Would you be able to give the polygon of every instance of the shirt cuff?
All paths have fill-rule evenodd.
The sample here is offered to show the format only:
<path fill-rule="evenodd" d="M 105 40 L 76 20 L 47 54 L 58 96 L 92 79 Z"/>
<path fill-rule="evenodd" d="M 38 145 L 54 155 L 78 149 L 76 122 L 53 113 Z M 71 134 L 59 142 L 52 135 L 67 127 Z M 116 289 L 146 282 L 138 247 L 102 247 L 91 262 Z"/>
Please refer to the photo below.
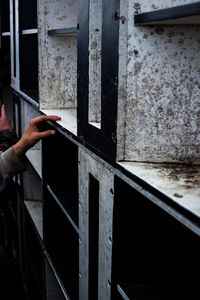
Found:
<path fill-rule="evenodd" d="M 4 178 L 12 177 L 26 170 L 27 169 L 27 165 L 26 164 L 25 159 L 22 158 L 17 156 L 12 146 L 10 148 L 6 150 L 7 151 L 1 153 L 0 158 L 1 170 L 1 174 L 3 177 Z"/>

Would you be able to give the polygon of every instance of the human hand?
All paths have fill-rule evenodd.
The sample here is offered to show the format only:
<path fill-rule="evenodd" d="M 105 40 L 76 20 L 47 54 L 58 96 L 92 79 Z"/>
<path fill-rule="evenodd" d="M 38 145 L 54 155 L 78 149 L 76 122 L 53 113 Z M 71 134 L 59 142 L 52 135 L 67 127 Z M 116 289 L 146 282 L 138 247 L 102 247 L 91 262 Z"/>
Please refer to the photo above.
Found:
<path fill-rule="evenodd" d="M 6 114 L 5 107 L 5 106 L 3 103 L 1 107 L 0 123 L 0 131 L 7 129 L 13 129 L 12 125 Z"/>
<path fill-rule="evenodd" d="M 42 132 L 39 131 L 38 126 L 41 122 L 46 121 L 57 121 L 61 119 L 60 117 L 56 116 L 50 116 L 42 115 L 44 116 L 40 116 L 31 120 L 30 121 L 24 133 L 19 141 L 13 146 L 15 153 L 19 156 L 24 155 L 28 149 L 35 145 L 40 139 L 56 134 L 54 130 L 49 130 Z"/>

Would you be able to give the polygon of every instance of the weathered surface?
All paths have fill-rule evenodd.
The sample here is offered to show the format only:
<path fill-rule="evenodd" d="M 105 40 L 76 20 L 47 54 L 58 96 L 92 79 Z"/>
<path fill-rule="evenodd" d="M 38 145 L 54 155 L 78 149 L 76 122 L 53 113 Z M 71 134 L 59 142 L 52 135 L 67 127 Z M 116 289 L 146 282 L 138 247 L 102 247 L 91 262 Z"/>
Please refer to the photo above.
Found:
<path fill-rule="evenodd" d="M 122 166 L 126 168 L 137 176 L 141 178 L 157 189 L 182 206 L 191 211 L 200 217 L 200 167 L 195 165 L 170 164 L 150 163 L 128 162 L 122 162 Z"/>
<path fill-rule="evenodd" d="M 142 13 L 150 11 L 159 9 L 163 9 L 177 6 L 187 4 L 198 2 L 195 0 L 164 0 L 166 1 L 160 0 L 150 0 L 152 1 L 146 0 L 140 0 L 138 1 L 131 1 L 135 10 L 135 12 L 142 12 Z"/>
<path fill-rule="evenodd" d="M 83 299 L 88 299 L 88 282 L 89 277 L 88 271 L 89 267 L 88 262 L 89 264 L 89 243 L 89 216 L 89 174 L 90 174 L 99 181 L 99 232 L 95 233 L 99 236 L 99 259 L 98 290 L 98 299 L 109 300 L 111 291 L 110 289 L 109 282 L 111 282 L 111 266 L 112 244 L 112 223 L 114 188 L 114 175 L 102 164 L 96 161 L 83 150 L 79 149 L 79 218 L 80 240 L 79 254 L 80 278 L 80 294 Z"/>
<path fill-rule="evenodd" d="M 102 26 L 102 0 L 90 0 L 89 27 L 89 122 L 101 122 L 101 48 Z"/>
<path fill-rule="evenodd" d="M 46 0 L 40 0 L 38 7 L 38 25 L 39 47 L 39 84 L 40 104 L 41 108 L 72 108 L 76 107 L 77 99 L 77 41 L 76 37 L 54 37 L 48 36 L 48 29 L 56 29 L 70 27 L 77 27 L 77 1 L 73 0 L 64 1 Z"/>
<path fill-rule="evenodd" d="M 30 214 L 39 233 L 41 238 L 43 238 L 43 220 L 42 201 L 29 201 L 25 200 L 24 203 Z"/>
<path fill-rule="evenodd" d="M 133 161 L 172 162 L 188 162 L 199 163 L 200 153 L 200 124 L 199 120 L 200 116 L 200 69 L 199 58 L 200 40 L 199 38 L 200 26 L 154 26 L 136 27 L 133 23 L 133 15 L 135 10 L 134 5 L 129 7 L 127 41 L 127 68 L 126 72 L 127 96 L 124 100 L 126 109 L 126 128 L 124 149 L 124 159 Z M 118 158 L 123 158 L 118 152 Z M 118 137 L 119 140 L 123 138 Z"/>
<path fill-rule="evenodd" d="M 129 6 L 127 0 L 120 0 L 120 15 L 125 18 L 125 22 L 120 22 L 119 25 L 119 62 L 118 85 L 118 102 L 117 125 L 117 160 L 125 160 L 125 148 L 126 126 L 126 115 L 127 83 L 127 47 L 128 25 L 128 14 Z"/>

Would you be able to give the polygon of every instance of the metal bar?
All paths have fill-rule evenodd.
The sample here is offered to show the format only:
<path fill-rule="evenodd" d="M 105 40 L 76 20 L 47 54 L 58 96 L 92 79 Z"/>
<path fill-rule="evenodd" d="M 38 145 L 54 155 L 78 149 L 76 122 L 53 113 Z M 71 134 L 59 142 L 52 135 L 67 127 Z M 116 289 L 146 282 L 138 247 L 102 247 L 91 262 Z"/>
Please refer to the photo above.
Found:
<path fill-rule="evenodd" d="M 77 36 L 77 27 L 70 27 L 72 28 L 68 28 L 54 29 L 48 30 L 48 35 L 53 36 L 58 36 L 62 37 L 63 35 L 63 37 L 72 36 Z"/>
<path fill-rule="evenodd" d="M 25 35 L 34 34 L 38 33 L 38 29 L 25 29 L 27 30 L 22 30 L 22 34 Z"/>
<path fill-rule="evenodd" d="M 185 5 L 167 8 L 139 14 L 134 15 L 134 21 L 135 25 L 139 25 L 144 24 L 157 22 L 166 20 L 175 19 L 192 16 L 195 16 L 200 15 L 200 2 L 196 3 L 194 3 Z"/>

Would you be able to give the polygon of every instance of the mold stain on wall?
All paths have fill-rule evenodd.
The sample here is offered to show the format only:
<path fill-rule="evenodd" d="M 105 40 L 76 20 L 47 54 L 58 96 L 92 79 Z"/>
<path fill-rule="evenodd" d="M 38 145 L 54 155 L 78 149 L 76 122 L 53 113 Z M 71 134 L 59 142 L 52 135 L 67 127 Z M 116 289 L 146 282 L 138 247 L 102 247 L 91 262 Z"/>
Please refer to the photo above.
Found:
<path fill-rule="evenodd" d="M 48 29 L 54 29 L 76 27 L 77 23 L 77 4 L 75 0 L 67 1 L 53 1 L 55 0 L 48 1 L 48 11 L 47 8 L 47 1 L 45 0 L 40 2 L 39 12 L 40 10 L 39 20 L 39 44 L 41 45 L 40 50 L 39 70 L 40 82 L 40 105 L 42 109 L 51 108 L 75 108 L 77 105 L 77 43 L 76 37 L 53 37 L 48 35 Z"/>
<path fill-rule="evenodd" d="M 133 3 L 133 5 L 135 12 L 146 12 L 154 10 L 163 9 L 171 7 L 193 3 L 198 2 L 195 0 L 164 0 L 166 1 L 160 0 L 156 0 L 152 1 L 146 0 L 138 0 L 138 1 Z M 131 1 L 132 3 L 132 0 Z"/>
<path fill-rule="evenodd" d="M 199 118 L 200 110 L 199 106 L 200 92 L 200 66 L 198 57 L 199 49 L 199 35 L 200 27 L 195 25 L 189 26 L 155 26 L 135 27 L 132 23 L 133 27 L 129 26 L 128 37 L 127 72 L 127 84 L 128 88 L 127 93 L 126 130 L 125 159 L 134 161 L 187 162 L 192 162 L 199 163 L 199 147 L 200 135 Z"/>

